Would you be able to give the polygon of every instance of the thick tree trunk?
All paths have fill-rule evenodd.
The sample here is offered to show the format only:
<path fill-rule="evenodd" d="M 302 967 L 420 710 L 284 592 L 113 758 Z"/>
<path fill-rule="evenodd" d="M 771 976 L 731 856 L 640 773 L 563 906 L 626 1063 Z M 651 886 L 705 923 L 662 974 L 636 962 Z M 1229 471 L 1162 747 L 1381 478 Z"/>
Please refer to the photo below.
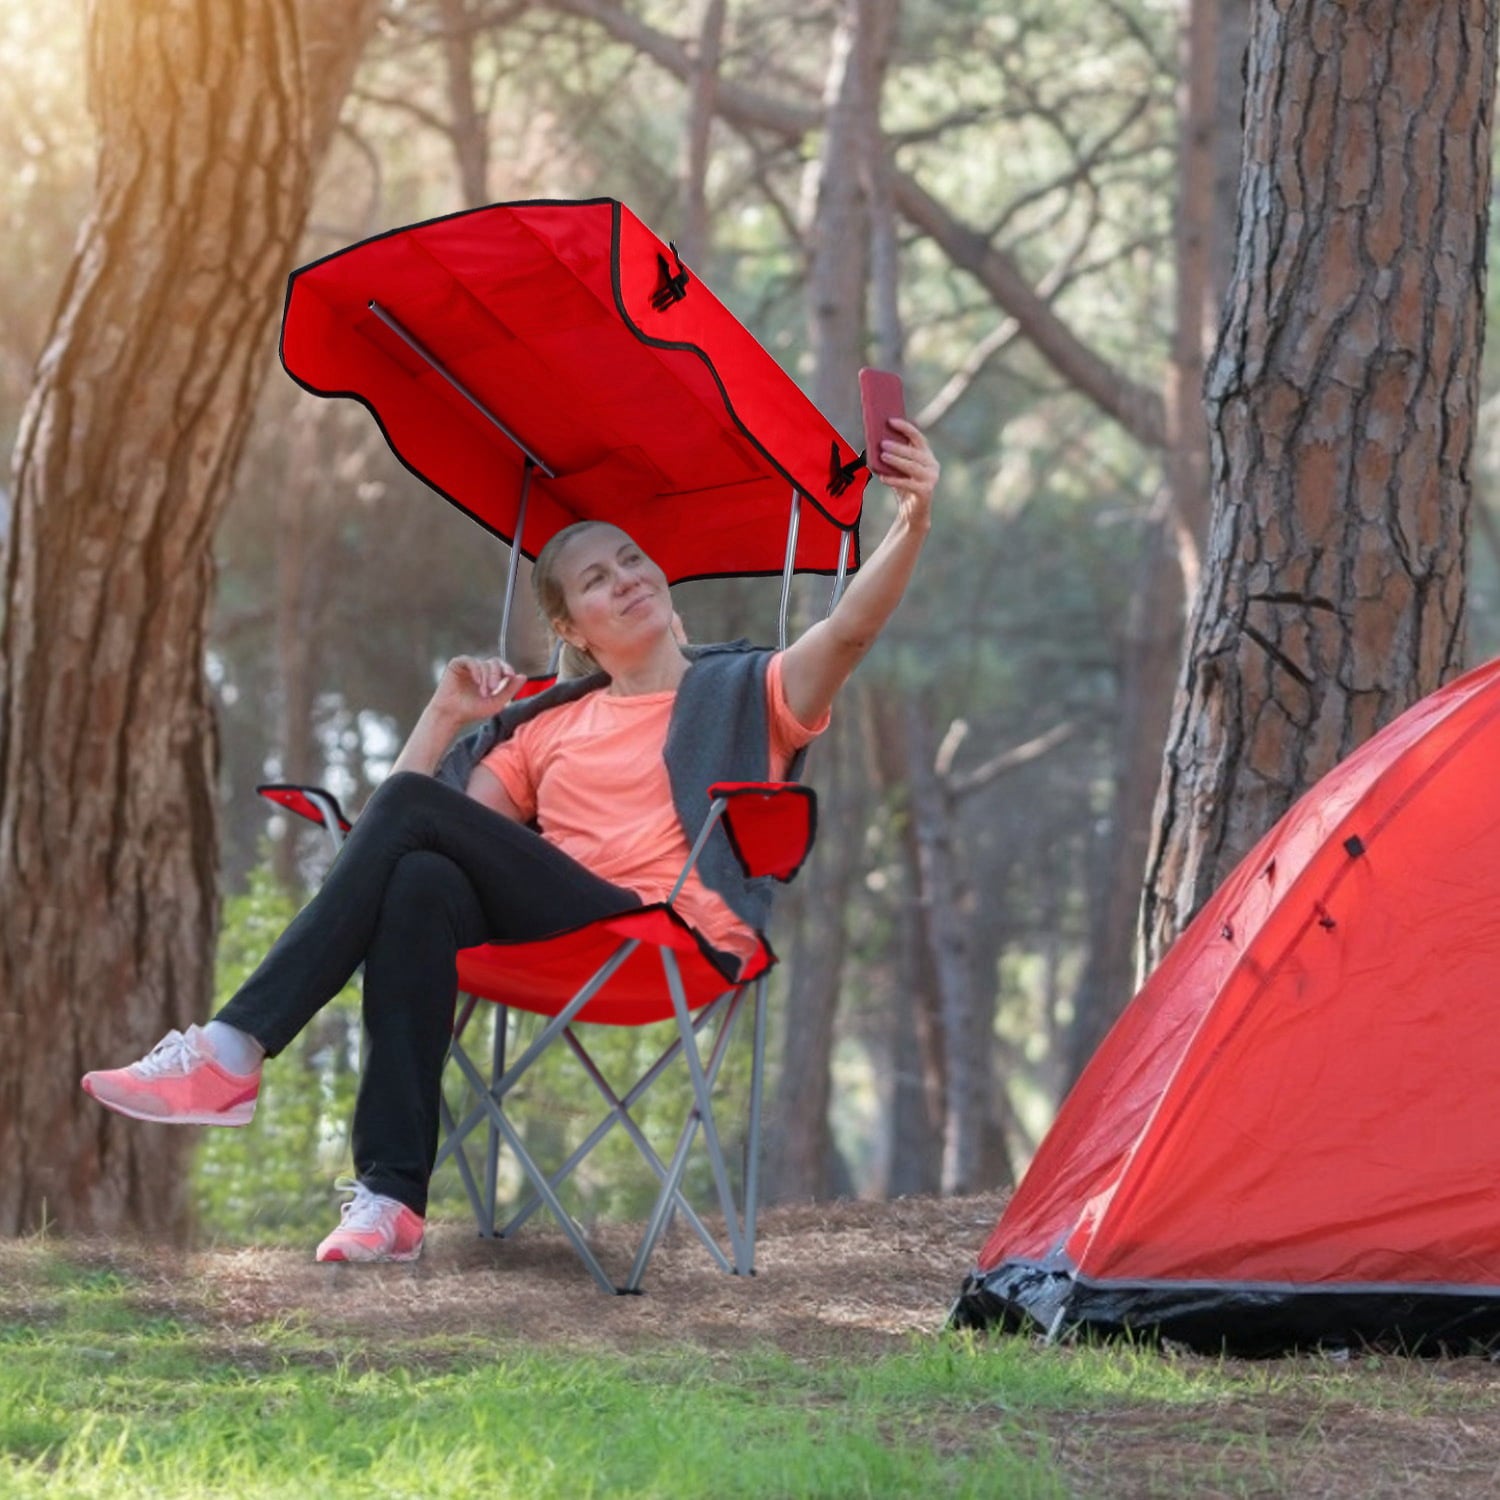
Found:
<path fill-rule="evenodd" d="M 329 112 L 307 108 L 295 0 L 100 0 L 91 10 L 91 97 L 101 140 L 96 196 L 26 411 L 16 453 L 15 517 L 6 560 L 0 663 L 0 1122 L 0 1232 L 21 1232 L 47 1219 L 67 1229 L 180 1229 L 184 1135 L 147 1129 L 86 1105 L 77 1078 L 89 1066 L 130 1058 L 168 1029 L 202 1017 L 210 992 L 217 907 L 213 719 L 203 676 L 205 619 L 212 579 L 210 543 L 263 370 L 283 282 L 309 202 L 309 124 Z M 325 62 L 318 88 L 341 72 Z"/>
<path fill-rule="evenodd" d="M 1460 668 L 1470 459 L 1482 340 L 1497 0 L 1259 2 L 1254 11 L 1238 255 L 1228 311 L 1208 383 L 1215 511 L 1205 572 L 1169 739 L 1143 919 L 1149 961 L 1155 962 L 1205 898 L 1299 794 L 1384 723 Z"/>

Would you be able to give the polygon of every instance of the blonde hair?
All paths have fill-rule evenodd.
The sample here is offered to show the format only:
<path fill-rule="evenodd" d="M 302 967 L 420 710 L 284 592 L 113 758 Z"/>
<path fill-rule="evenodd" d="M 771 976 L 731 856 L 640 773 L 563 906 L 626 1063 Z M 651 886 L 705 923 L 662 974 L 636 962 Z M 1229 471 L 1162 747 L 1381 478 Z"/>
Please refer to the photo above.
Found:
<path fill-rule="evenodd" d="M 618 530 L 613 524 L 599 520 L 585 520 L 568 525 L 554 534 L 537 555 L 532 572 L 532 584 L 537 603 L 548 629 L 553 630 L 553 620 L 571 618 L 567 608 L 565 590 L 558 573 L 561 554 L 573 539 L 593 529 L 602 527 Z M 590 675 L 602 670 L 589 652 L 564 642 L 558 678 L 575 678 Z"/>

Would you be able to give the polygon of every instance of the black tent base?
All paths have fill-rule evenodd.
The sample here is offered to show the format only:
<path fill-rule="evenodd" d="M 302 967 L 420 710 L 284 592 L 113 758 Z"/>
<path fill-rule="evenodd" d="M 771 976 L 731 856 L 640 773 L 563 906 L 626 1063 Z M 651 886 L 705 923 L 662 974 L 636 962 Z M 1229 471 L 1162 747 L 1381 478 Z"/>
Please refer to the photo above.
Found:
<path fill-rule="evenodd" d="M 1014 1261 L 967 1276 L 949 1317 L 949 1327 L 1042 1333 L 1050 1337 L 1168 1339 L 1205 1353 L 1265 1357 L 1312 1349 L 1378 1350 L 1428 1356 L 1485 1353 L 1500 1344 L 1500 1287 L 1474 1287 L 1358 1284 L 1337 1287 L 1283 1284 L 1092 1280 L 1057 1266 Z"/>

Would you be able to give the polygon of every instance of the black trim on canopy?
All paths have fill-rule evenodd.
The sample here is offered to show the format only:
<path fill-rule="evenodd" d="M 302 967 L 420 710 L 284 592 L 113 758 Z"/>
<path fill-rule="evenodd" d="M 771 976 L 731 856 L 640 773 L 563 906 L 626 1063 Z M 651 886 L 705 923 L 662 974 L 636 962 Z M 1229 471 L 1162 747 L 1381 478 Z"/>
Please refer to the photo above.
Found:
<path fill-rule="evenodd" d="M 949 1327 L 1072 1336 L 1166 1338 L 1206 1353 L 1264 1358 L 1314 1348 L 1375 1348 L 1422 1355 L 1470 1353 L 1500 1342 L 1500 1287 L 1404 1284 L 1300 1285 L 1274 1283 L 1148 1282 L 1093 1280 L 1056 1265 L 1010 1260 L 987 1274 L 976 1271 L 967 1277 L 949 1315 Z"/>

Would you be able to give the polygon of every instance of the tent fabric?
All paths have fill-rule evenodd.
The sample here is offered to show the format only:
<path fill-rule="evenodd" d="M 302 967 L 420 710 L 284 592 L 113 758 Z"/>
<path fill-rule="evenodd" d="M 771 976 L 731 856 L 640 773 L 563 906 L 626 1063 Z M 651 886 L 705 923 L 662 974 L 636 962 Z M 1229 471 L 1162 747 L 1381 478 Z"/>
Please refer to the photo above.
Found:
<path fill-rule="evenodd" d="M 850 568 L 858 566 L 858 522 L 867 472 L 857 469 L 858 455 L 732 314 L 628 208 L 613 199 L 501 203 L 443 217 L 367 239 L 291 273 L 279 348 L 291 378 L 317 395 L 348 395 L 368 406 L 397 456 L 424 481 L 508 543 L 515 538 L 525 457 L 520 446 L 455 389 L 381 318 L 393 318 L 552 473 L 533 469 L 521 551 L 531 558 L 557 529 L 579 519 L 606 519 L 632 533 L 674 583 L 695 577 L 781 573 L 793 488 L 805 498 L 794 562 L 800 571 L 833 572 L 847 532 Z"/>
<path fill-rule="evenodd" d="M 1120 1019 L 1077 1083 L 959 1295 L 956 1323 L 1021 1322 L 1046 1329 L 1157 1330 L 1203 1346 L 1259 1352 L 1306 1343 L 1376 1341 L 1406 1345 L 1500 1336 L 1500 984 L 1500 803 L 1490 791 L 1500 756 L 1500 661 L 1474 671 L 1411 708 L 1332 771 L 1275 826 L 1204 907 Z"/>

